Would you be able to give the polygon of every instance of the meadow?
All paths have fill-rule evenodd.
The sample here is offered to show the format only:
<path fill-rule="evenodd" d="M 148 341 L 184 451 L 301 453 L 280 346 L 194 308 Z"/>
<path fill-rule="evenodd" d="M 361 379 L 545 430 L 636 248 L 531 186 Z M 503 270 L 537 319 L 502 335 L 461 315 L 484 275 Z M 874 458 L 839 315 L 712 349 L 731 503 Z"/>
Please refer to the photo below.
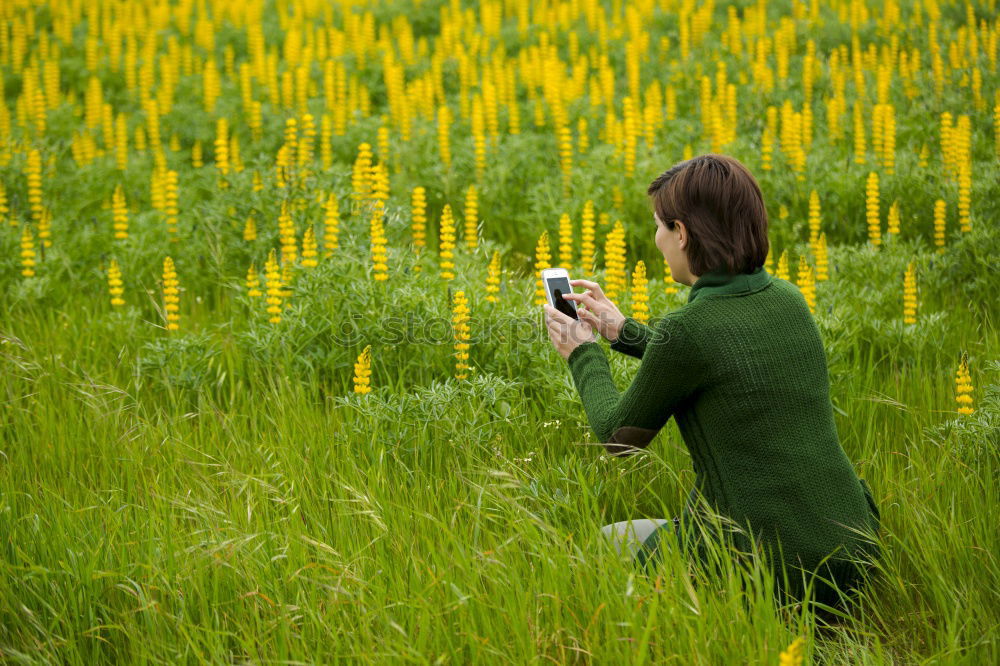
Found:
<path fill-rule="evenodd" d="M 608 1 L 5 0 L 0 6 L 0 653 L 9 663 L 830 663 L 1000 663 L 1000 314 L 1000 12 L 996 0 Z M 674 282 L 659 251 L 646 186 L 680 160 L 711 151 L 746 163 L 759 182 L 770 214 L 768 271 L 799 286 L 814 312 L 825 346 L 840 442 L 880 507 L 883 557 L 851 612 L 820 616 L 811 605 L 773 603 L 769 566 L 742 566 L 722 550 L 711 577 L 672 551 L 647 575 L 616 554 L 597 529 L 616 520 L 677 516 L 694 481 L 690 457 L 672 420 L 642 454 L 608 456 L 591 431 L 568 369 L 547 339 L 538 272 L 552 265 L 598 281 L 626 314 L 645 320 L 684 305 L 689 288 Z M 627 386 L 638 362 L 608 352 L 618 387 Z"/>

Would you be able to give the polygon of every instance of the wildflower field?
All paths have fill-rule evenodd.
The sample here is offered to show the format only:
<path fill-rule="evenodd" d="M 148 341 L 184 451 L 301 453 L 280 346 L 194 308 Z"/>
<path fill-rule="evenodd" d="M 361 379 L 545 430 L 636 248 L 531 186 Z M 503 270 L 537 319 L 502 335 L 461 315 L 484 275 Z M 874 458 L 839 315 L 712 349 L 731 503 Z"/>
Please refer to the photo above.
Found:
<path fill-rule="evenodd" d="M 996 0 L 635 0 L 450 0 L 2 0 L 0 15 L 0 656 L 8 663 L 196 662 L 311 663 L 1000 663 L 1000 75 L 1000 8 Z M 674 282 L 656 246 L 648 182 L 684 158 L 710 152 L 734 155 L 756 174 L 769 211 L 769 271 L 800 286 L 824 338 L 840 441 L 880 507 L 884 556 L 851 614 L 830 622 L 808 607 L 772 603 L 768 566 L 741 567 L 722 551 L 719 574 L 709 577 L 672 552 L 647 576 L 616 555 L 597 528 L 629 518 L 677 516 L 694 481 L 689 455 L 672 421 L 640 455 L 609 457 L 590 430 L 568 369 L 545 335 L 539 272 L 552 265 L 600 282 L 623 312 L 643 321 L 684 305 L 689 288 Z M 626 387 L 638 363 L 617 353 L 609 358 L 620 388 Z"/>

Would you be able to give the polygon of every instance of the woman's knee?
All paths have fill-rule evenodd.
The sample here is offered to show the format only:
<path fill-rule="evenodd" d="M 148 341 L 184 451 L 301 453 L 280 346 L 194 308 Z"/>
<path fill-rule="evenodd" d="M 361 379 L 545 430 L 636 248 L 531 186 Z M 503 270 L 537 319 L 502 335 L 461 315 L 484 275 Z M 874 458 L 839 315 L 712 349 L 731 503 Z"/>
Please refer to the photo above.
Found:
<path fill-rule="evenodd" d="M 666 519 L 641 519 L 621 521 L 601 527 L 601 533 L 612 540 L 620 555 L 626 553 L 634 557 L 651 534 L 662 525 L 669 521 Z"/>

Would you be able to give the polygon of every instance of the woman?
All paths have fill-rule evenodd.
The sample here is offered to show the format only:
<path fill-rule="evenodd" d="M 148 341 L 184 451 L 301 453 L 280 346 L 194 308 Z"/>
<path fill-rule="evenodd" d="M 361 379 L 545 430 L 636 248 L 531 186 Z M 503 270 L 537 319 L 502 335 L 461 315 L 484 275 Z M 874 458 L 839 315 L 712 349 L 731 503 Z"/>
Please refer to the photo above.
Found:
<path fill-rule="evenodd" d="M 878 555 L 877 541 L 866 537 L 877 533 L 880 515 L 866 483 L 857 476 L 839 442 L 831 405 L 825 352 L 817 328 L 802 294 L 792 283 L 770 276 L 763 267 L 768 251 L 767 214 L 758 183 L 742 163 L 727 156 L 707 154 L 680 163 L 655 179 L 647 189 L 654 208 L 655 240 L 677 282 L 691 286 L 688 302 L 649 326 L 623 315 L 594 281 L 571 280 L 588 291 L 564 296 L 579 303 L 579 322 L 546 304 L 546 325 L 555 348 L 567 360 L 593 432 L 612 454 L 626 454 L 646 446 L 673 415 L 693 462 L 696 481 L 680 518 L 625 521 L 602 528 L 644 565 L 661 541 L 677 537 L 685 549 L 707 532 L 689 529 L 707 507 L 734 527 L 731 543 L 745 553 L 750 550 L 749 532 L 771 558 L 788 566 L 788 587 L 777 570 L 777 591 L 800 600 L 814 572 L 814 600 L 833 606 L 841 599 L 827 581 L 846 591 L 860 580 L 861 562 Z M 612 379 L 607 358 L 592 331 L 596 330 L 617 351 L 642 360 L 629 389 L 619 393 Z"/>

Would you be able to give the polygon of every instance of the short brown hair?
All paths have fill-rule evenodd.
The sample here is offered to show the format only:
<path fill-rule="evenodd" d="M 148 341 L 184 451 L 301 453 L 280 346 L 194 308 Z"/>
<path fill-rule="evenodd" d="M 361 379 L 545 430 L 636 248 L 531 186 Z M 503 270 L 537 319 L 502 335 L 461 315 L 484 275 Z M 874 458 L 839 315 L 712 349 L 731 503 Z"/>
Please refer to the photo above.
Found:
<path fill-rule="evenodd" d="M 689 242 L 686 253 L 692 273 L 699 276 L 709 271 L 723 269 L 731 273 L 750 273 L 764 264 L 769 249 L 767 212 L 759 185 L 748 169 L 735 158 L 717 154 L 704 154 L 679 163 L 656 178 L 649 186 L 647 194 L 653 197 L 653 207 L 661 222 L 674 229 L 674 219 L 683 221 L 689 233 Z"/>

